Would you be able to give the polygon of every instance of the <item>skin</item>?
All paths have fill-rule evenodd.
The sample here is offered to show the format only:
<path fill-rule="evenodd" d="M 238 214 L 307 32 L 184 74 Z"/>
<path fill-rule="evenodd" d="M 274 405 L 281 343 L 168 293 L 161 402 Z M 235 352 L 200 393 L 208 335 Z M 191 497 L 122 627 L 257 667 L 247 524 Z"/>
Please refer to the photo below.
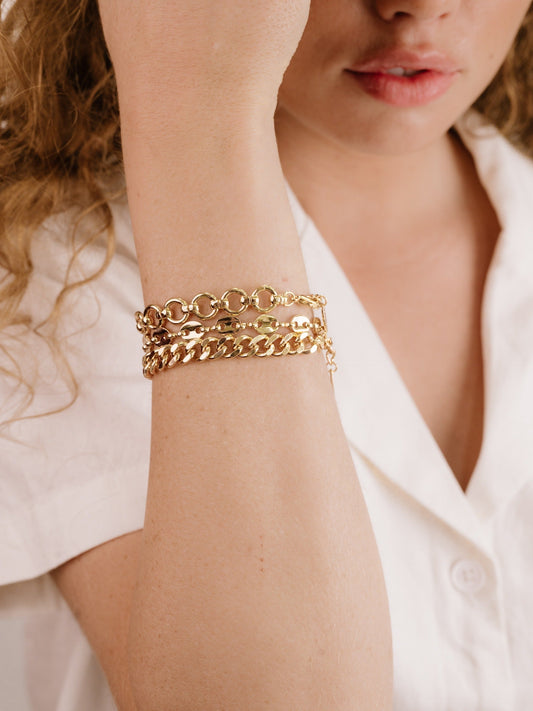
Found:
<path fill-rule="evenodd" d="M 350 241 L 355 250 L 368 241 L 367 231 L 356 229 L 363 222 L 383 233 L 383 221 L 375 219 L 385 213 L 394 225 L 404 225 L 401 242 L 404 247 L 415 221 L 435 218 L 457 205 L 456 192 L 466 163 L 447 131 L 473 103 L 491 81 L 502 62 L 530 5 L 529 0 L 395 0 L 377 2 L 353 2 L 349 0 L 318 0 L 312 3 L 309 20 L 301 42 L 285 75 L 279 94 L 276 128 L 284 170 L 307 208 L 317 214 L 334 194 L 339 195 L 347 211 L 335 209 L 346 216 L 344 222 L 352 224 Z M 386 104 L 364 93 L 342 70 L 356 65 L 377 50 L 397 46 L 444 52 L 459 67 L 456 79 L 444 96 L 422 107 L 400 108 Z M 388 239 L 379 252 L 386 259 L 394 244 Z M 372 212 L 378 195 L 380 211 Z"/>
<path fill-rule="evenodd" d="M 430 146 L 441 139 L 457 119 L 476 99 L 493 78 L 501 64 L 531 3 L 526 0 L 370 0 L 315 0 L 311 5 L 309 20 L 301 41 L 284 77 L 279 96 L 279 106 L 287 123 L 294 122 L 301 129 L 313 131 L 324 142 L 336 144 L 353 159 L 361 160 L 361 155 L 378 156 L 408 155 Z M 421 51 L 436 50 L 447 55 L 458 70 L 457 79 L 445 95 L 425 106 L 399 109 L 372 98 L 354 86 L 343 70 L 355 66 L 378 51 L 395 47 L 404 47 Z M 284 131 L 288 129 L 278 122 L 278 128 Z"/>
<path fill-rule="evenodd" d="M 499 226 L 464 148 L 446 132 L 490 80 L 506 52 L 529 3 L 506 0 L 406 0 L 386 1 L 314 0 L 306 30 L 280 90 L 275 130 L 284 172 L 351 279 L 461 483 L 465 489 L 475 450 L 449 438 L 451 429 L 480 435 L 479 416 L 482 393 L 479 376 L 471 392 L 464 388 L 465 368 L 480 374 L 479 309 L 485 274 Z M 234 586 L 224 598 L 224 570 L 236 571 L 232 579 L 256 582 L 257 572 L 239 552 L 262 516 L 273 535 L 282 530 L 279 519 L 268 519 L 253 493 L 242 499 L 242 490 L 256 491 L 261 472 L 247 466 L 240 479 L 228 476 L 227 514 L 219 519 L 219 499 L 209 499 L 222 472 L 212 482 L 193 448 L 183 469 L 193 472 L 187 488 L 164 467 L 189 455 L 184 446 L 197 435 L 176 413 L 154 418 L 169 428 L 154 459 L 145 530 L 104 544 L 59 567 L 54 576 L 100 659 L 122 710 L 176 708 L 175 698 L 160 696 L 176 668 L 189 675 L 180 692 L 205 689 L 193 676 L 203 668 L 180 659 L 178 610 L 196 605 L 197 591 L 181 584 L 202 572 L 206 610 L 219 625 L 218 603 L 248 610 L 252 629 L 279 616 L 279 599 L 267 596 L 280 583 L 273 577 L 256 589 L 241 586 L 236 604 Z M 299 22 L 284 19 L 278 27 L 268 19 L 274 3 L 240 1 L 242 26 L 235 26 L 231 4 L 196 0 L 187 22 L 202 18 L 207 32 L 192 32 L 179 15 L 180 3 L 153 0 L 145 17 L 137 9 L 148 4 L 133 0 L 118 24 L 114 21 L 122 3 L 102 0 L 106 33 L 120 81 L 132 69 L 127 38 L 133 37 L 135 64 L 146 69 L 122 94 L 121 108 L 127 119 L 125 142 L 130 141 L 129 187 L 146 303 L 166 297 L 173 266 L 165 236 L 176 222 L 175 198 L 184 192 L 193 207 L 196 193 L 188 188 L 197 156 L 183 153 L 205 134 L 205 122 L 216 113 L 220 123 L 209 135 L 218 150 L 217 130 L 237 126 L 237 144 L 246 128 L 274 110 L 276 92 L 300 22 L 306 13 L 305 3 L 278 1 L 278 9 L 293 8 Z M 305 289 L 305 277 L 295 256 L 289 269 L 284 239 L 299 246 L 281 198 L 283 184 L 271 157 L 261 152 L 271 137 L 265 128 L 266 140 L 250 140 L 259 160 L 236 157 L 197 178 L 203 189 L 212 175 L 217 180 L 209 194 L 216 221 L 239 194 L 238 213 L 225 214 L 225 240 L 257 232 L 252 251 L 268 242 L 276 276 L 296 275 Z M 372 49 L 394 41 L 423 43 L 460 54 L 462 70 L 452 90 L 433 105 L 406 110 L 382 105 L 346 84 L 341 70 Z M 353 561 L 370 560 L 377 583 L 370 586 L 373 599 L 381 588 L 358 490 L 352 490 L 352 473 L 343 457 L 328 469 L 338 475 L 335 520 L 329 545 L 335 544 L 341 514 L 346 520 L 345 550 L 327 549 L 325 560 L 337 560 L 347 582 L 340 599 L 347 602 L 338 627 L 346 634 L 344 663 L 356 670 L 359 648 L 350 629 L 365 620 L 370 602 L 357 592 L 361 571 L 352 569 Z M 375 622 L 368 630 L 376 651 L 360 688 L 350 686 L 353 673 L 343 675 L 337 659 L 325 677 L 330 695 L 320 708 L 329 709 L 340 679 L 346 692 L 343 709 L 353 708 L 353 699 L 366 695 L 364 708 L 391 708 L 388 633 L 381 603 L 376 609 L 386 643 L 375 646 Z M 286 696 L 295 686 L 288 673 L 299 668 L 301 650 L 280 667 L 274 667 L 287 637 L 283 630 L 274 641 L 275 655 L 258 659 L 243 642 L 239 664 L 277 698 L 269 708 L 319 708 Z M 191 405 L 208 401 L 215 414 L 220 386 L 192 370 L 189 383 L 159 379 L 154 382 L 155 408 L 188 397 Z M 290 404 L 294 378 L 301 377 L 317 411 L 326 409 L 328 423 L 336 418 L 327 384 L 310 361 L 293 372 L 278 362 L 275 376 Z M 214 654 L 228 708 L 252 708 L 242 699 L 270 700 L 225 674 L 226 640 L 236 638 L 233 625 L 201 653 Z M 313 559 L 305 546 L 284 564 L 295 551 L 275 538 L 269 575 L 287 577 L 298 561 L 302 586 L 310 575 L 304 564 Z M 279 450 L 298 456 L 293 433 L 286 443 L 283 432 L 303 432 L 304 451 L 319 437 L 304 418 L 296 429 L 279 406 L 271 416 Z M 241 406 L 232 423 L 245 431 L 254 409 L 247 410 L 247 398 L 259 372 L 243 370 L 226 386 Z M 237 283 L 244 267 L 257 277 L 266 255 L 243 251 L 239 263 L 221 262 L 228 250 L 215 254 L 231 282 Z M 235 52 L 223 56 L 230 63 L 215 77 L 207 60 L 222 25 Z M 239 450 L 234 467 L 257 458 L 241 454 L 247 438 L 226 452 L 224 438 L 216 446 L 217 463 Z M 322 502 L 332 495 L 330 484 L 325 490 L 304 489 L 286 500 Z M 184 140 L 170 120 L 185 105 L 202 109 L 190 115 Z M 208 533 L 215 522 L 236 538 L 230 549 Z M 182 257 L 192 266 L 184 275 L 184 291 L 197 285 L 193 250 Z M 183 213 L 183 204 L 176 206 L 185 229 L 201 223 L 203 212 Z M 154 48 L 171 35 L 166 64 L 152 60 Z M 321 446 L 331 443 L 330 464 L 344 444 L 333 429 Z M 259 187 L 257 204 L 249 197 L 250 180 L 242 180 L 243 163 Z M 296 511 L 313 531 L 304 541 L 311 547 L 317 528 L 304 509 Z M 276 235 L 259 233 L 273 213 L 278 218 Z M 324 608 L 322 578 L 314 589 L 319 600 L 309 620 Z M 458 429 L 457 413 L 465 402 L 470 406 L 468 422 Z M 225 99 L 223 112 L 209 111 L 210 95 Z M 202 276 L 208 277 L 212 248 L 202 253 Z M 456 275 L 456 303 L 450 304 L 449 275 Z M 296 457 L 295 472 L 313 468 L 313 450 L 304 467 Z M 430 289 L 434 297 L 423 311 L 420 296 Z M 175 168 L 177 154 L 187 168 L 186 180 Z M 257 90 L 257 66 L 269 65 Z M 213 145 L 207 140 L 202 161 L 213 155 Z M 152 182 L 155 186 L 156 212 L 150 212 Z M 394 309 L 400 291 L 406 314 Z M 275 672 L 260 676 L 266 658 Z M 181 541 L 194 540 L 190 559 Z M 331 642 L 331 660 L 340 647 L 337 638 Z M 205 622 L 207 613 L 201 608 L 194 619 Z M 246 64 L 232 64 L 231 56 L 246 58 Z M 282 608 L 289 619 L 299 607 Z M 297 624 L 293 633 L 300 636 L 305 625 Z M 176 91 L 160 91 L 169 81 Z M 196 424 L 205 416 L 192 410 Z M 177 431 L 184 433 L 174 452 Z M 361 531 L 347 530 L 359 520 Z M 181 560 L 180 566 L 168 566 L 168 560 Z M 219 708 L 216 693 L 209 708 Z M 180 31 L 189 44 L 175 40 Z M 128 634 L 134 646 L 126 654 Z M 290 472 L 293 461 L 280 463 Z M 446 363 L 434 356 L 443 350 Z"/>
<path fill-rule="evenodd" d="M 312 3 L 308 25 L 282 83 L 276 115 L 276 131 L 283 169 L 293 189 L 323 235 L 361 299 L 421 413 L 462 488 L 466 490 L 482 444 L 484 403 L 481 331 L 481 309 L 485 277 L 499 232 L 498 222 L 465 148 L 448 130 L 486 88 L 502 62 L 530 5 L 529 0 L 384 0 L 380 2 L 352 2 L 348 0 L 318 0 Z M 409 108 L 393 106 L 366 94 L 344 70 L 367 60 L 375 51 L 395 47 L 445 53 L 459 70 L 447 93 L 426 105 Z"/>

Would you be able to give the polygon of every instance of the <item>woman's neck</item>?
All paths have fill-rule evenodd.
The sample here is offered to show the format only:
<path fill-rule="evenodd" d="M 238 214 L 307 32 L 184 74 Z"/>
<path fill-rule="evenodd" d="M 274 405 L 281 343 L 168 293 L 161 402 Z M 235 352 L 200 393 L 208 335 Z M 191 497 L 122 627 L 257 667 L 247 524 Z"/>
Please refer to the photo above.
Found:
<path fill-rule="evenodd" d="M 434 143 L 415 153 L 394 156 L 365 154 L 342 146 L 300 125 L 291 117 L 283 113 L 276 116 L 276 129 L 281 161 L 286 178 L 306 211 L 327 240 L 336 244 L 338 251 L 349 249 L 352 254 L 357 253 L 359 262 L 373 264 L 405 257 L 406 253 L 429 249 L 433 239 L 441 239 L 447 225 L 466 214 L 477 204 L 487 205 L 487 199 L 481 187 L 470 155 L 454 132 L 447 134 Z"/>

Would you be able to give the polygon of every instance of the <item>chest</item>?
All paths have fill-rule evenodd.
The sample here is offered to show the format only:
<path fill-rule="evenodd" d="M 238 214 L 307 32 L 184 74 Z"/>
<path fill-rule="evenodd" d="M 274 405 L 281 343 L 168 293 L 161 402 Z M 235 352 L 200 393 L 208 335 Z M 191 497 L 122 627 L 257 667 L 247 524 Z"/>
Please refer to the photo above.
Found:
<path fill-rule="evenodd" d="M 415 404 L 461 487 L 465 491 L 478 459 L 483 438 L 484 385 L 482 313 L 484 292 L 487 274 L 497 238 L 495 229 L 478 239 L 454 239 L 443 249 L 412 260 L 404 260 L 374 269 L 362 265 L 354 253 L 337 247 L 337 259 L 363 305 Z"/>

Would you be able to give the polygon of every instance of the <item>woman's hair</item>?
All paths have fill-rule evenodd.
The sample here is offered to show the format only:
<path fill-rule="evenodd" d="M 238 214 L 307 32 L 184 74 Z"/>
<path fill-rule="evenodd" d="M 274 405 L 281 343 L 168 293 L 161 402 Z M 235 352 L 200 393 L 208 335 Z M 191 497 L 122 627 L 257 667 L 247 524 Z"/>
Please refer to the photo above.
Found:
<path fill-rule="evenodd" d="M 32 273 L 31 246 L 36 231 L 48 217 L 67 210 L 75 210 L 72 237 L 73 261 L 83 248 L 105 235 L 107 242 L 106 257 L 98 270 L 87 278 L 95 278 L 106 266 L 113 252 L 113 222 L 108 202 L 113 196 L 111 187 L 122 174 L 122 161 L 117 93 L 113 70 L 105 44 L 96 0 L 0 0 L 0 331 L 20 324 L 36 332 L 43 325 L 33 323 L 21 313 L 20 305 Z M 519 148 L 533 155 L 533 4 L 529 10 L 512 48 L 496 77 L 474 106 L 500 129 Z M 73 282 L 68 269 L 65 281 L 47 321 L 53 322 L 67 293 L 89 279 Z M 87 224 L 93 225 L 92 230 L 82 229 Z"/>
<path fill-rule="evenodd" d="M 532 3 L 502 66 L 493 81 L 475 103 L 474 107 L 499 129 L 510 141 L 527 154 L 533 157 L 533 3 Z"/>
<path fill-rule="evenodd" d="M 0 0 L 0 334 L 28 329 L 37 334 L 43 334 L 54 353 L 59 353 L 54 327 L 65 299 L 73 289 L 99 275 L 106 267 L 113 253 L 114 231 L 109 201 L 124 192 L 117 94 L 113 71 L 104 40 L 96 0 Z M 71 259 L 53 308 L 44 322 L 34 323 L 20 309 L 33 269 L 31 251 L 33 238 L 46 218 L 71 210 Z M 99 240 L 105 242 L 103 261 L 93 273 L 76 279 L 74 266 L 82 251 Z M 0 372 L 12 376 L 25 393 L 23 409 L 31 400 L 33 389 L 8 349 L 1 346 Z M 74 400 L 76 393 L 75 380 L 63 359 L 63 370 Z"/>

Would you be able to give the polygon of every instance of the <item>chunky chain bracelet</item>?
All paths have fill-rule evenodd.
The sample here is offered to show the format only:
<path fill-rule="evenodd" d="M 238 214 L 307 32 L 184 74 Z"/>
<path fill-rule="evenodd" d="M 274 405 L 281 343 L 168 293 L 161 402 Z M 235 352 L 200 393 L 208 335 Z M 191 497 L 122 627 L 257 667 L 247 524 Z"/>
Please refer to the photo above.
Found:
<path fill-rule="evenodd" d="M 337 368 L 332 341 L 327 332 L 327 325 L 325 312 L 326 298 L 320 295 L 299 295 L 289 291 L 280 294 L 270 285 L 262 285 L 249 296 L 243 289 L 233 288 L 226 291 L 220 299 L 208 292 L 203 292 L 195 296 L 190 303 L 181 298 L 170 298 L 163 307 L 151 305 L 136 313 L 137 327 L 143 337 L 143 374 L 149 378 L 163 370 L 194 361 L 201 362 L 223 358 L 259 356 L 264 357 L 316 352 L 319 347 L 325 351 L 330 378 Z M 277 306 L 288 306 L 298 304 L 321 310 L 322 318 L 297 315 L 286 323 L 269 314 Z M 260 314 L 252 322 L 238 318 L 248 308 L 256 310 Z M 207 325 L 205 321 L 216 318 L 222 310 L 230 316 L 220 316 L 213 325 Z M 261 305 L 261 293 L 268 293 L 268 303 L 265 307 Z M 233 308 L 229 301 L 237 296 L 239 304 Z M 242 333 L 246 328 L 258 333 L 254 335 Z M 208 300 L 208 310 L 202 310 L 202 302 Z M 282 333 L 279 329 L 287 329 L 287 333 Z M 200 320 L 187 320 L 195 317 Z"/>

